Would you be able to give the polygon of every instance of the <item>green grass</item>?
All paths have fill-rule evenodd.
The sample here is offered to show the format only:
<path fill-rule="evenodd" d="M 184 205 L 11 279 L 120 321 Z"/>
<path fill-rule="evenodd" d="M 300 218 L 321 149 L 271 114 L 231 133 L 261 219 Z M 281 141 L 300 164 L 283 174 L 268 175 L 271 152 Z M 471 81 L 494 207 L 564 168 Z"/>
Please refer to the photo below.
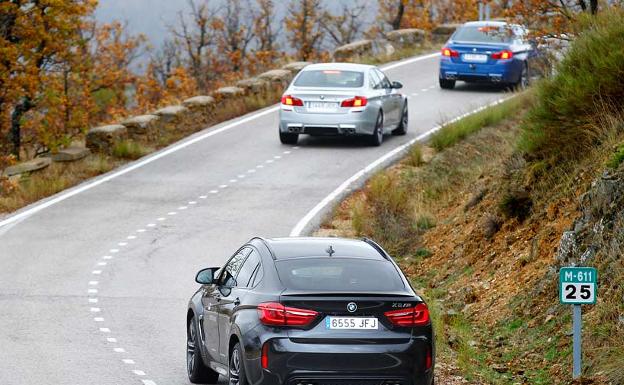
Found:
<path fill-rule="evenodd" d="M 540 82 L 537 88 L 537 101 L 528 113 L 526 123 L 518 145 L 519 149 L 537 160 L 546 159 L 552 164 L 580 159 L 591 149 L 598 145 L 610 133 L 603 121 L 609 115 L 621 116 L 624 112 L 624 84 L 622 75 L 624 71 L 624 50 L 621 45 L 624 40 L 624 9 L 611 8 L 602 12 L 597 17 L 582 17 L 581 22 L 576 24 L 576 37 L 564 59 L 558 66 L 555 76 Z"/>
<path fill-rule="evenodd" d="M 436 150 L 440 151 L 453 145 L 485 127 L 494 125 L 512 116 L 516 116 L 521 109 L 529 104 L 530 100 L 530 93 L 525 92 L 494 106 L 488 107 L 481 111 L 444 126 L 431 137 L 430 143 Z"/>
<path fill-rule="evenodd" d="M 112 155 L 117 158 L 134 160 L 139 158 L 149 153 L 151 151 L 143 146 L 137 142 L 129 140 L 125 140 L 118 143 L 113 147 L 112 151 Z"/>
<path fill-rule="evenodd" d="M 622 162 L 624 162 L 624 144 L 623 144 L 619 146 L 618 147 L 607 163 L 607 166 L 613 169 L 617 169 Z"/>

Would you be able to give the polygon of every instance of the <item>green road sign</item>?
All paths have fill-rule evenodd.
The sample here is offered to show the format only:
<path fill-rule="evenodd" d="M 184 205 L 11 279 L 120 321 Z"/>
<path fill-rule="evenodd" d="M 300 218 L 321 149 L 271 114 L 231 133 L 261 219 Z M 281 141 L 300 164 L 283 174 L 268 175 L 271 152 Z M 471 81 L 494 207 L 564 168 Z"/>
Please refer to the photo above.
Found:
<path fill-rule="evenodd" d="M 560 302 L 563 304 L 571 304 L 575 305 L 586 304 L 595 304 L 597 295 L 597 269 L 588 267 L 564 267 L 560 269 L 559 278 L 559 286 Z"/>

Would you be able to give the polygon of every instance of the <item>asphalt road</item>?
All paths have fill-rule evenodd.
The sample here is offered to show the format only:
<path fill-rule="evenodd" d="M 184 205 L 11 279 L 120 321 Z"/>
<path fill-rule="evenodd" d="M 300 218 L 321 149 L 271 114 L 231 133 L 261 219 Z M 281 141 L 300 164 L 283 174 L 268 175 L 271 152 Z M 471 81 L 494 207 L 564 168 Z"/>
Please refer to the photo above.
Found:
<path fill-rule="evenodd" d="M 196 288 L 193 278 L 198 268 L 221 265 L 239 245 L 253 236 L 287 236 L 306 214 L 344 182 L 366 166 L 445 120 L 506 96 L 500 90 L 484 87 L 460 85 L 453 91 L 442 91 L 437 85 L 437 58 L 431 57 L 397 66 L 387 71 L 390 78 L 404 83 L 404 91 L 409 97 L 410 120 L 408 136 L 387 138 L 380 148 L 367 147 L 362 141 L 302 138 L 298 147 L 280 145 L 277 133 L 278 115 L 274 107 L 211 128 L 150 158 L 128 166 L 121 172 L 96 179 L 96 185 L 84 184 L 71 192 L 72 196 L 59 195 L 42 206 L 32 206 L 18 216 L 0 222 L 0 384 L 112 385 L 127 384 L 188 384 L 185 369 L 185 319 L 187 300 Z"/>

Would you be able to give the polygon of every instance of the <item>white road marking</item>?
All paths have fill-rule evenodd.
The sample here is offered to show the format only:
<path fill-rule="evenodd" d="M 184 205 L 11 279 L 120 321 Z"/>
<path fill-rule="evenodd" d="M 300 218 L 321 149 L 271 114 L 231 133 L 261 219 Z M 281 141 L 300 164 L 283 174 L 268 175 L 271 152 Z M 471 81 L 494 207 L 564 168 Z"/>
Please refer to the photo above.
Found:
<path fill-rule="evenodd" d="M 113 350 L 116 352 L 120 353 L 124 353 L 125 351 L 125 349 L 123 348 L 114 348 Z"/>
<path fill-rule="evenodd" d="M 131 359 L 123 359 L 122 361 L 126 364 L 132 365 L 135 364 L 135 361 Z"/>
<path fill-rule="evenodd" d="M 210 193 L 212 194 L 216 194 L 220 191 L 216 190 L 211 190 Z"/>
<path fill-rule="evenodd" d="M 157 225 L 154 223 L 151 223 L 147 224 L 147 227 L 154 227 Z"/>
<path fill-rule="evenodd" d="M 429 89 L 433 89 L 436 88 L 436 85 L 433 85 L 429 87 Z"/>
<path fill-rule="evenodd" d="M 291 151 L 284 151 L 283 154 L 291 154 Z"/>
<path fill-rule="evenodd" d="M 294 149 L 300 149 L 300 147 L 299 146 L 295 146 L 295 147 L 292 148 Z"/>
<path fill-rule="evenodd" d="M 137 238 L 135 235 L 130 235 L 126 238 L 129 240 L 133 240 Z"/>
<path fill-rule="evenodd" d="M 126 242 L 120 242 L 119 241 L 118 246 L 123 247 L 129 244 Z"/>
<path fill-rule="evenodd" d="M 116 343 L 117 341 L 117 339 L 115 338 L 110 337 L 106 339 L 108 340 L 107 341 L 111 343 Z"/>
<path fill-rule="evenodd" d="M 104 318 L 102 317 L 95 317 L 92 319 L 96 322 L 104 322 Z M 100 331 L 103 332 L 110 332 L 110 329 L 106 328 L 100 328 Z"/>
<path fill-rule="evenodd" d="M 236 183 L 237 181 L 237 179 L 231 179 L 230 178 L 229 183 Z"/>
<path fill-rule="evenodd" d="M 161 217 L 157 218 L 157 221 L 164 221 L 167 219 L 164 217 Z"/>
<path fill-rule="evenodd" d="M 98 290 L 96 289 L 88 289 L 88 293 L 91 294 L 97 294 L 98 292 Z"/>
<path fill-rule="evenodd" d="M 145 372 L 141 370 L 133 370 L 133 373 L 139 376 L 145 376 Z"/>
<path fill-rule="evenodd" d="M 256 168 L 261 169 L 259 168 L 264 168 L 264 165 L 257 165 Z"/>
<path fill-rule="evenodd" d="M 422 92 L 426 92 L 429 90 L 426 88 L 421 89 Z"/>
<path fill-rule="evenodd" d="M 198 197 L 201 199 L 207 199 L 207 196 L 206 195 L 202 195 Z"/>
<path fill-rule="evenodd" d="M 107 262 L 98 262 L 97 265 L 100 266 L 106 266 L 107 264 Z"/>
<path fill-rule="evenodd" d="M 185 210 L 189 207 L 185 206 L 182 206 L 178 207 L 178 210 Z"/>
<path fill-rule="evenodd" d="M 417 93 L 413 93 L 410 95 L 414 96 L 418 96 L 420 94 Z"/>
<path fill-rule="evenodd" d="M 223 189 L 228 187 L 228 185 L 224 184 L 220 185 L 219 184 L 219 188 Z"/>
<path fill-rule="evenodd" d="M 176 215 L 178 213 L 174 211 L 170 211 L 172 212 L 168 212 L 167 215 L 172 216 Z"/>
<path fill-rule="evenodd" d="M 101 311 L 101 309 L 97 307 L 91 307 L 90 310 L 90 312 L 92 312 L 96 313 Z"/>
<path fill-rule="evenodd" d="M 240 179 L 247 177 L 245 176 L 247 175 L 242 174 L 241 174 L 236 177 Z"/>
<path fill-rule="evenodd" d="M 143 384 L 144 385 L 157 385 L 154 381 L 150 380 L 142 380 Z"/>
<path fill-rule="evenodd" d="M 248 173 L 254 173 L 257 171 L 255 169 L 251 169 L 246 172 Z"/>
<path fill-rule="evenodd" d="M 142 233 L 146 232 L 146 229 L 140 228 L 142 229 L 138 229 L 137 232 L 138 233 Z"/>
<path fill-rule="evenodd" d="M 93 286 L 98 285 L 98 281 L 89 281 L 88 284 Z"/>
<path fill-rule="evenodd" d="M 103 333 L 110 333 L 110 329 L 108 328 L 99 328 L 99 331 Z"/>
<path fill-rule="evenodd" d="M 97 275 L 101 274 L 103 272 L 100 270 L 94 270 L 93 269 L 92 274 Z"/>
<path fill-rule="evenodd" d="M 415 138 L 399 146 L 388 152 L 365 167 L 346 180 L 309 211 L 295 226 L 290 232 L 290 236 L 301 236 L 306 227 L 324 208 L 330 204 L 344 192 L 348 188 L 359 179 L 365 176 L 377 168 L 387 160 L 398 154 L 417 142 L 422 141 L 443 127 L 438 125 L 419 135 Z M 495 106 L 515 96 L 510 96 L 498 100 L 461 115 L 447 122 L 446 124 L 452 123 L 465 117 L 476 113 L 490 107 Z"/>
<path fill-rule="evenodd" d="M 281 159 L 281 156 L 277 155 L 278 156 L 274 156 L 274 159 Z"/>
<path fill-rule="evenodd" d="M 195 201 L 189 201 L 188 204 L 191 205 L 195 205 L 198 203 Z"/>
<path fill-rule="evenodd" d="M 109 252 L 112 253 L 118 253 L 119 251 L 119 249 L 110 249 Z"/>
<path fill-rule="evenodd" d="M 98 299 L 96 298 L 89 298 L 88 301 L 90 303 L 97 303 L 98 301 Z"/>
<path fill-rule="evenodd" d="M 265 161 L 267 162 L 265 163 L 269 164 L 274 162 L 274 160 L 270 159 Z"/>
<path fill-rule="evenodd" d="M 113 258 L 112 256 L 108 255 L 104 256 L 103 255 L 102 259 L 109 260 Z"/>

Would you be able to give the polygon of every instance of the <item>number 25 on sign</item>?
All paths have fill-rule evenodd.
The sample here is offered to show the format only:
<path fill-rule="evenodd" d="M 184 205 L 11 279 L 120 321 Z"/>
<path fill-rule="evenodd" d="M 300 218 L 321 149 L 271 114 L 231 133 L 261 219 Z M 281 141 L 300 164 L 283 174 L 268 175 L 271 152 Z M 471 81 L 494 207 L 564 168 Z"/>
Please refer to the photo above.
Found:
<path fill-rule="evenodd" d="M 575 305 L 586 304 L 595 304 L 596 300 L 597 272 L 595 268 L 583 267 L 565 267 L 560 270 L 559 278 L 560 288 L 559 286 L 560 300 L 561 304 L 571 304 Z"/>

